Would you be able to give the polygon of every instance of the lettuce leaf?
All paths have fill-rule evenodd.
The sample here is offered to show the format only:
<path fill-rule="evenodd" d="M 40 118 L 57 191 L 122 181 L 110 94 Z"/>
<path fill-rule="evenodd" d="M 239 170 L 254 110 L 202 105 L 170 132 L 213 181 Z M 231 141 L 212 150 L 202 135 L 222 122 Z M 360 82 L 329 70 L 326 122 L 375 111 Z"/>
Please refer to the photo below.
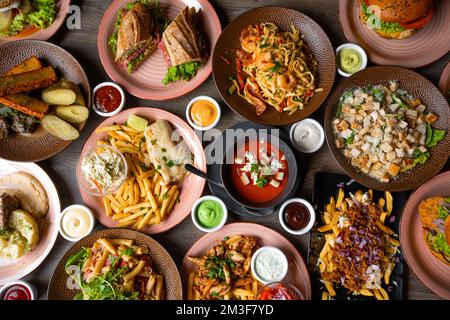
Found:
<path fill-rule="evenodd" d="M 39 28 L 43 29 L 49 27 L 54 21 L 56 17 L 56 4 L 57 0 L 34 0 L 33 3 L 34 10 L 27 16 L 27 21 L 31 24 Z"/>
<path fill-rule="evenodd" d="M 54 21 L 56 17 L 56 6 L 57 0 L 34 0 L 33 3 L 33 10 L 28 14 L 21 13 L 15 16 L 12 22 L 7 31 L 0 33 L 1 36 L 12 36 L 17 34 L 22 31 L 25 27 L 29 25 L 33 25 L 41 29 L 44 29 L 50 26 Z"/>
<path fill-rule="evenodd" d="M 176 82 L 182 80 L 188 81 L 194 77 L 195 77 L 199 68 L 204 62 L 198 61 L 191 61 L 193 62 L 188 62 L 174 67 L 170 67 L 167 72 L 162 82 L 165 85 Z"/>

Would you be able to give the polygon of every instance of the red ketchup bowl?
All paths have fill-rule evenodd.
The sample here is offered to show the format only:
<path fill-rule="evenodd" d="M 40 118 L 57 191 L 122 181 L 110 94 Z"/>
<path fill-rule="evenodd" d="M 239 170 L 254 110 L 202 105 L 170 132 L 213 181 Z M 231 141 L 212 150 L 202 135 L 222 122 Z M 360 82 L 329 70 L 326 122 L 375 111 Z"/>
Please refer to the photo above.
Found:
<path fill-rule="evenodd" d="M 259 289 L 256 300 L 304 300 L 303 296 L 299 289 L 294 286 L 284 282 L 274 282 L 266 285 Z"/>
<path fill-rule="evenodd" d="M 17 281 L 5 284 L 0 290 L 0 300 L 35 300 L 37 297 L 37 292 L 36 288 L 32 284 L 22 281 Z"/>
<path fill-rule="evenodd" d="M 109 117 L 117 114 L 123 109 L 125 102 L 125 94 L 122 88 L 118 84 L 111 82 L 103 82 L 96 86 L 93 91 L 93 108 L 95 112 L 101 116 L 105 117 Z"/>

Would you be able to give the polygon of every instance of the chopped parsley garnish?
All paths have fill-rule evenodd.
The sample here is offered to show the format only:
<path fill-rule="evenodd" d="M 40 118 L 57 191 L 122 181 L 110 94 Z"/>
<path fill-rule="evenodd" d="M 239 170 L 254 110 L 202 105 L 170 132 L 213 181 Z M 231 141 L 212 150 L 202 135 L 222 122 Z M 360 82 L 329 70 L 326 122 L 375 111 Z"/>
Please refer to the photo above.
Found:
<path fill-rule="evenodd" d="M 260 166 L 258 163 L 252 163 L 250 168 L 250 172 L 259 172 Z"/>
<path fill-rule="evenodd" d="M 170 168 L 174 166 L 175 166 L 175 164 L 173 160 L 170 160 L 166 162 L 166 166 L 168 166 Z"/>
<path fill-rule="evenodd" d="M 257 186 L 260 188 L 264 187 L 268 182 L 266 178 L 262 177 L 258 177 L 258 179 L 256 181 Z"/>
<path fill-rule="evenodd" d="M 273 67 L 269 70 L 274 73 L 278 71 L 281 67 L 281 64 L 277 61 L 276 60 L 274 67 Z"/>

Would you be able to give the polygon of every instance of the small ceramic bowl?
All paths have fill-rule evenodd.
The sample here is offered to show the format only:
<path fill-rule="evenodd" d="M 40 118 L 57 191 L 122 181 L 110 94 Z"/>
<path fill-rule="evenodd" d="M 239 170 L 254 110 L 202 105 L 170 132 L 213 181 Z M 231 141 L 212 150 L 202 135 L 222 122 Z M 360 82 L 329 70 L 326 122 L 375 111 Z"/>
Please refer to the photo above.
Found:
<path fill-rule="evenodd" d="M 209 233 L 210 232 L 214 232 L 222 228 L 225 224 L 227 220 L 228 216 L 228 212 L 227 208 L 225 204 L 220 198 L 213 196 L 208 195 L 200 198 L 194 203 L 191 213 L 191 217 L 194 224 L 201 231 Z M 223 212 L 223 216 L 221 222 L 216 226 L 212 228 L 207 228 L 201 225 L 202 224 L 198 221 L 196 213 L 199 206 L 202 202 L 206 201 L 209 200 L 216 201 L 222 208 Z"/>
<path fill-rule="evenodd" d="M 219 105 L 217 101 L 214 99 L 208 96 L 200 96 L 196 97 L 190 101 L 186 108 L 186 117 L 188 121 L 188 122 L 193 128 L 197 130 L 204 131 L 214 128 L 218 123 L 221 117 L 221 110 Z M 217 113 L 217 117 L 216 118 L 212 124 L 208 126 L 200 126 L 194 122 L 194 121 L 191 116 L 190 112 L 192 107 L 195 102 L 199 101 L 200 100 L 206 100 L 212 103 L 216 109 Z"/>
<path fill-rule="evenodd" d="M 323 128 L 321 124 L 315 120 L 311 118 L 307 118 L 303 120 L 298 122 L 293 125 L 292 126 L 290 130 L 290 136 L 289 134 L 291 144 L 295 147 L 294 148 L 303 153 L 313 153 L 317 151 L 321 148 L 324 143 L 325 139 L 325 133 Z M 319 136 L 319 143 L 315 146 L 312 148 L 307 148 L 298 143 L 295 139 L 295 131 L 298 126 L 304 125 L 305 124 L 309 124 L 318 130 L 314 130 L 313 134 L 317 133 Z"/>
<path fill-rule="evenodd" d="M 284 230 L 291 234 L 296 235 L 301 235 L 306 233 L 310 231 L 313 227 L 315 223 L 316 217 L 315 211 L 313 207 L 309 202 L 304 199 L 300 198 L 293 198 L 284 202 L 280 208 L 279 213 L 279 221 Z M 307 208 L 310 215 L 310 219 L 307 225 L 303 228 L 298 230 L 294 230 L 289 227 L 286 222 L 284 218 L 285 211 L 287 206 L 292 203 L 298 203 L 302 204 Z"/>
<path fill-rule="evenodd" d="M 362 70 L 366 68 L 368 62 L 368 58 L 366 53 L 364 49 L 360 46 L 356 44 L 352 43 L 346 43 L 339 46 L 336 50 L 336 57 L 338 72 L 341 76 L 346 77 L 348 77 L 357 72 Z M 356 50 L 361 56 L 362 61 L 361 65 L 359 69 L 353 73 L 348 73 L 340 69 L 339 62 L 339 55 L 342 50 L 347 48 Z"/>
<path fill-rule="evenodd" d="M 94 145 L 89 147 L 87 151 L 83 153 L 78 161 L 76 171 L 76 177 L 79 185 L 88 193 L 94 196 L 101 197 L 111 194 L 117 191 L 126 179 L 128 175 L 128 165 L 126 160 L 122 153 L 114 147 L 107 145 Z M 82 170 L 82 166 L 83 162 L 90 154 L 94 153 L 98 153 L 97 148 L 101 148 L 108 149 L 120 156 L 122 164 L 123 169 L 119 176 L 116 180 L 108 189 L 104 190 L 100 190 L 94 186 Z"/>
<path fill-rule="evenodd" d="M 252 273 L 256 279 L 260 282 L 264 284 L 269 284 L 267 283 L 282 281 L 286 276 L 288 272 L 288 261 L 286 255 L 279 249 L 275 247 L 269 246 L 263 246 L 256 251 L 253 255 L 251 261 L 251 269 Z M 270 279 L 264 278 L 262 275 L 258 274 L 256 263 L 258 258 L 263 252 L 271 252 L 278 256 L 281 260 L 278 262 L 282 264 L 282 270 L 278 277 Z M 272 266 L 265 266 L 269 268 Z"/>
<path fill-rule="evenodd" d="M 20 287 L 25 287 L 28 292 L 25 293 L 29 299 L 26 300 L 37 300 L 38 296 L 38 292 L 36 287 L 32 284 L 24 281 L 18 280 L 19 281 L 15 281 L 7 283 L 0 288 L 0 300 L 5 300 L 4 296 L 8 291 L 9 290 L 16 286 L 18 290 L 22 288 Z M 19 300 L 17 299 L 10 299 L 13 300 Z"/>
<path fill-rule="evenodd" d="M 115 115 L 122 111 L 124 107 L 126 98 L 124 90 L 117 84 L 113 82 L 104 82 L 99 84 L 94 88 L 92 98 L 92 107 L 95 112 L 99 115 L 105 117 L 110 117 Z M 95 96 L 97 92 L 100 88 L 104 87 L 107 86 L 111 86 L 115 88 L 120 92 L 121 97 L 121 101 L 120 105 L 113 111 L 111 112 L 104 112 L 100 110 L 97 108 L 95 100 Z"/>
<path fill-rule="evenodd" d="M 273 282 L 267 284 L 259 289 L 258 293 L 255 300 L 305 300 L 301 292 L 298 288 L 291 284 L 284 282 Z M 270 297 L 267 297 L 266 292 L 274 290 L 282 290 L 276 293 Z"/>
<path fill-rule="evenodd" d="M 60 235 L 65 239 L 72 242 L 76 242 L 83 238 L 91 233 L 95 225 L 95 218 L 93 213 L 91 209 L 86 206 L 77 204 L 75 204 L 65 208 L 62 212 L 59 217 L 58 226 Z M 83 211 L 87 213 L 89 218 L 89 225 L 86 232 L 81 236 L 76 238 L 69 235 L 68 235 L 64 229 L 63 224 L 63 220 L 66 214 L 73 209 L 78 209 Z"/>

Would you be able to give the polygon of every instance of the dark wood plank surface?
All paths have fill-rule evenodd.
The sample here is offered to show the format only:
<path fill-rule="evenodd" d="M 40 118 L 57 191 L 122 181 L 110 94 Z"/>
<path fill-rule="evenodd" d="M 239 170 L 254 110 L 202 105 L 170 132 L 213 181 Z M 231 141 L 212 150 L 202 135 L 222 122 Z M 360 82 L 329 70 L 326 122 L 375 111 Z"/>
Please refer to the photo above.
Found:
<path fill-rule="evenodd" d="M 50 41 L 61 46 L 73 54 L 83 66 L 89 78 L 92 87 L 99 83 L 109 79 L 100 62 L 97 50 L 97 32 L 102 15 L 111 2 L 102 0 L 71 1 L 81 7 L 81 30 L 69 30 L 63 27 Z M 320 0 L 216 0 L 211 2 L 218 13 L 223 28 L 235 17 L 252 8 L 270 5 L 294 8 L 308 15 L 318 22 L 330 37 L 334 47 L 346 41 L 341 29 L 338 16 L 338 1 Z M 76 163 L 83 145 L 87 138 L 103 119 L 92 112 L 90 118 L 79 139 L 63 152 L 53 158 L 39 163 L 47 172 L 53 180 L 58 190 L 62 208 L 75 203 L 82 203 L 75 176 Z M 308 156 L 301 156 L 302 179 L 297 195 L 311 200 L 314 176 L 317 171 L 341 172 L 325 144 L 318 153 Z M 169 232 L 154 236 L 172 255 L 176 263 L 180 265 L 185 252 L 202 234 L 193 225 L 190 219 L 187 219 Z M 197 90 L 180 98 L 164 102 L 144 101 L 127 94 L 127 106 L 149 106 L 165 109 L 185 119 L 185 107 L 192 98 L 199 95 L 208 95 L 220 100 L 211 75 Z M 71 244 L 58 235 L 55 246 L 43 264 L 26 278 L 38 287 L 40 299 L 46 298 L 47 286 L 56 265 Z M 294 243 L 305 260 L 308 240 L 308 236 L 291 236 L 283 232 L 278 222 L 278 216 L 275 214 L 269 217 L 252 219 L 251 221 L 270 227 L 280 232 Z M 407 299 L 436 299 L 440 298 L 429 290 L 410 272 L 407 279 L 406 294 Z M 436 84 L 443 69 L 450 59 L 450 54 L 448 54 L 438 61 L 417 71 Z M 218 129 L 224 129 L 245 119 L 234 113 L 222 102 L 222 117 Z M 324 105 L 312 116 L 322 122 L 324 110 Z M 232 213 L 228 222 L 243 220 Z M 336 84 L 342 79 L 338 75 Z M 207 186 L 204 193 L 210 193 Z M 95 229 L 102 229 L 99 224 Z"/>

